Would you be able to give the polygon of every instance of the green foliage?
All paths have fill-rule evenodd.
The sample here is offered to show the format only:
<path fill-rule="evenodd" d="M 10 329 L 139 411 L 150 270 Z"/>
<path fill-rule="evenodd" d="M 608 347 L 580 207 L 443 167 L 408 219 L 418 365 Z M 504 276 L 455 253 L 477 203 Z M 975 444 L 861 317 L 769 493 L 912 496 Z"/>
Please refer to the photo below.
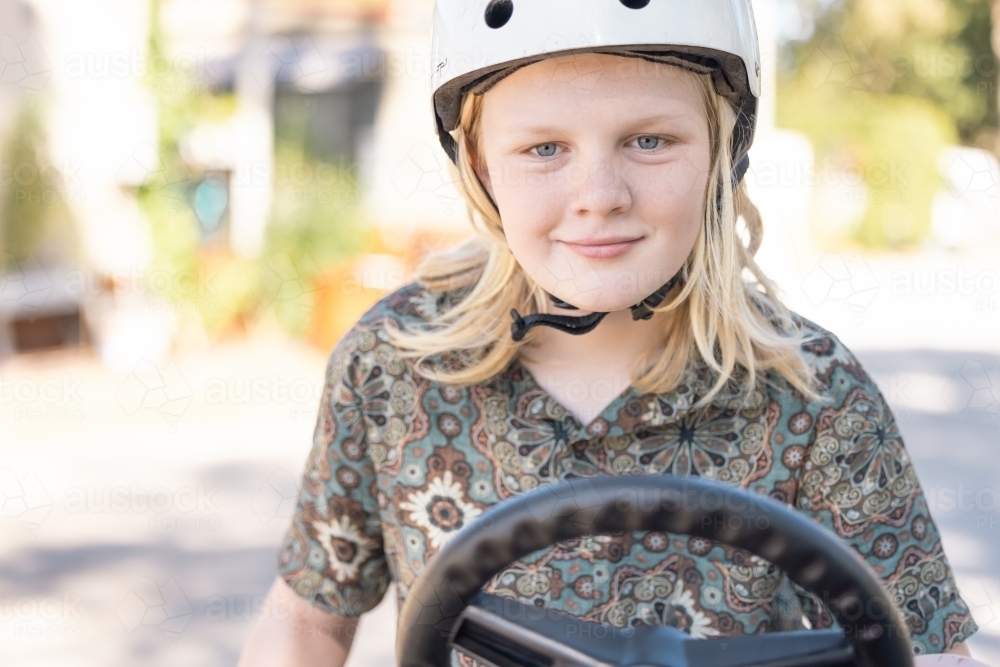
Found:
<path fill-rule="evenodd" d="M 787 44 L 779 79 L 778 125 L 806 132 L 816 146 L 818 163 L 841 162 L 863 175 L 868 191 L 867 208 L 852 240 L 867 247 L 905 246 L 921 242 L 929 230 L 932 200 L 942 183 L 935 160 L 941 147 L 958 142 L 994 149 L 997 128 L 996 59 L 990 47 L 990 4 L 977 0 L 836 0 L 814 16 L 816 30 L 806 42 Z M 800 5 L 816 5 L 809 0 L 799 0 Z"/>
<path fill-rule="evenodd" d="M 359 224 L 357 203 L 360 197 L 354 167 L 349 165 L 335 165 L 306 157 L 303 145 L 285 141 L 277 146 L 275 172 L 275 199 L 268 230 L 266 246 L 255 286 L 258 306 L 271 306 L 283 327 L 292 334 L 304 333 L 316 300 L 325 287 L 322 274 L 324 268 L 355 255 L 373 240 L 369 229 Z"/>
<path fill-rule="evenodd" d="M 924 98 L 933 101 L 954 121 L 962 142 L 968 144 L 982 142 L 989 149 L 993 148 L 993 135 L 997 128 L 997 60 L 992 50 L 991 37 L 990 3 L 982 0 L 949 0 L 944 6 L 944 25 L 939 28 L 940 32 L 916 29 L 905 34 L 896 45 L 875 41 L 881 57 L 892 55 L 894 67 L 890 92 Z"/>
<path fill-rule="evenodd" d="M 169 276 L 155 291 L 155 297 L 169 301 L 179 313 L 197 313 L 210 331 L 218 331 L 246 307 L 250 269 L 237 260 L 231 263 L 207 262 L 200 246 L 199 224 L 188 201 L 188 190 L 198 176 L 181 159 L 179 144 L 181 137 L 204 120 L 218 121 L 230 116 L 235 108 L 235 97 L 230 94 L 212 94 L 200 81 L 194 70 L 169 59 L 163 49 L 158 20 L 160 2 L 154 0 L 151 5 L 152 22 L 149 44 L 149 61 L 154 65 L 146 69 L 144 84 L 156 96 L 159 126 L 158 156 L 161 168 L 148 175 L 137 193 L 137 200 L 150 224 L 153 246 L 150 275 Z M 244 275 L 234 281 L 230 276 L 233 272 Z"/>
<path fill-rule="evenodd" d="M 806 42 L 787 44 L 782 78 L 786 80 L 809 80 L 845 90 L 857 90 L 890 95 L 904 95 L 925 99 L 942 109 L 954 123 L 963 142 L 972 144 L 984 133 L 993 134 L 998 127 L 997 106 L 997 60 L 991 45 L 990 3 L 982 0 L 837 0 L 815 16 L 815 32 Z M 831 69 L 826 59 L 837 61 Z M 813 4 L 805 0 L 798 0 L 803 5 Z"/>
<path fill-rule="evenodd" d="M 881 95 L 863 92 L 837 94 L 832 88 L 816 89 L 804 82 L 783 89 L 778 119 L 780 125 L 802 131 L 812 139 L 821 165 L 833 165 L 843 173 L 860 174 L 867 188 L 866 208 L 862 221 L 853 234 L 854 241 L 866 247 L 897 247 L 918 243 L 929 231 L 932 200 L 942 183 L 936 161 L 939 150 L 957 139 L 950 119 L 938 108 L 927 100 L 898 95 Z M 827 175 L 822 167 L 817 170 L 817 180 L 821 185 L 825 179 L 847 177 Z"/>
<path fill-rule="evenodd" d="M 352 167 L 336 166 L 306 157 L 302 141 L 286 140 L 277 144 L 274 186 L 275 203 L 271 213 L 263 252 L 257 260 L 237 257 L 224 246 L 203 246 L 198 221 L 188 202 L 188 190 L 198 177 L 180 158 L 179 140 L 200 123 L 225 121 L 237 110 L 235 94 L 215 94 L 205 88 L 193 71 L 171 65 L 147 69 L 147 86 L 157 95 L 159 115 L 159 152 L 162 170 L 150 175 L 137 194 L 140 204 L 151 223 L 154 246 L 153 272 L 174 277 L 167 296 L 179 311 L 197 312 L 209 333 L 219 333 L 235 322 L 252 320 L 273 312 L 282 328 L 293 334 L 303 334 L 322 286 L 322 271 L 332 263 L 356 253 L 368 240 L 356 224 L 358 194 Z M 159 2 L 154 0 L 151 10 L 154 18 L 150 40 L 150 57 L 152 62 L 170 63 L 163 51 L 157 19 Z"/>
<path fill-rule="evenodd" d="M 47 143 L 38 107 L 25 105 L 20 111 L 4 151 L 2 181 L 5 186 L 0 207 L 0 251 L 8 261 L 23 261 L 30 255 L 58 255 L 44 259 L 68 261 L 75 234 L 71 213 L 66 201 L 68 191 L 57 167 L 47 157 Z"/>

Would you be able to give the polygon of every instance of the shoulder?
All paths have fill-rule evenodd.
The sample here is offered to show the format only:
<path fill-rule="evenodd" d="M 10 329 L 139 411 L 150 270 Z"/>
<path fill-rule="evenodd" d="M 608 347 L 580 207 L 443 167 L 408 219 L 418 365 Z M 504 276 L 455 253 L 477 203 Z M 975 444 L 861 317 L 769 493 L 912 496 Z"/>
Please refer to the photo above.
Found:
<path fill-rule="evenodd" d="M 341 337 L 331 354 L 331 367 L 342 367 L 352 362 L 351 358 L 357 353 L 366 353 L 380 348 L 382 352 L 376 355 L 381 361 L 396 357 L 393 343 L 387 332 L 390 327 L 398 331 L 429 324 L 452 308 L 467 293 L 467 288 L 451 291 L 432 291 L 417 281 L 413 281 L 385 295 L 369 307 Z"/>
<path fill-rule="evenodd" d="M 433 292 L 417 281 L 413 281 L 385 295 L 372 305 L 359 319 L 356 326 L 369 327 L 385 325 L 390 319 L 399 325 L 417 322 L 429 322 L 447 309 L 456 296 L 456 292 Z"/>
<path fill-rule="evenodd" d="M 466 293 L 466 289 L 442 292 L 432 291 L 417 281 L 413 281 L 385 295 L 367 309 L 345 335 L 345 337 L 366 332 L 375 333 L 390 326 L 402 329 L 415 325 L 428 324 L 453 307 Z"/>
<path fill-rule="evenodd" d="M 877 399 L 879 390 L 857 356 L 831 331 L 796 312 L 789 309 L 782 328 L 786 335 L 798 339 L 798 354 L 805 368 L 813 394 L 804 393 L 786 377 L 773 368 L 767 371 L 768 395 L 779 403 L 790 401 L 809 411 L 817 410 L 834 405 L 842 405 L 847 397 L 853 392 Z M 788 318 L 793 326 L 789 327 Z"/>
<path fill-rule="evenodd" d="M 799 340 L 798 354 L 806 367 L 807 375 L 815 379 L 814 388 L 824 394 L 834 388 L 834 383 L 843 386 L 845 375 L 851 383 L 867 383 L 871 380 L 857 357 L 834 333 L 782 304 L 779 306 L 769 298 L 752 291 L 753 302 L 778 335 Z M 782 392 L 790 388 L 791 383 L 776 372 L 771 372 L 777 391 Z"/>
<path fill-rule="evenodd" d="M 836 411 L 866 410 L 871 406 L 882 406 L 885 400 L 880 389 L 857 356 L 832 332 L 797 313 L 791 312 L 792 319 L 801 330 L 804 340 L 801 344 L 801 356 L 816 379 L 814 387 L 819 397 L 811 400 L 806 400 L 803 406 L 808 412 Z"/>
<path fill-rule="evenodd" d="M 800 328 L 805 339 L 801 345 L 801 354 L 806 363 L 814 372 L 818 380 L 825 386 L 830 387 L 835 380 L 834 376 L 838 369 L 855 381 L 861 383 L 868 383 L 872 381 L 857 357 L 835 334 L 816 323 L 795 312 L 791 312 L 793 320 Z"/>

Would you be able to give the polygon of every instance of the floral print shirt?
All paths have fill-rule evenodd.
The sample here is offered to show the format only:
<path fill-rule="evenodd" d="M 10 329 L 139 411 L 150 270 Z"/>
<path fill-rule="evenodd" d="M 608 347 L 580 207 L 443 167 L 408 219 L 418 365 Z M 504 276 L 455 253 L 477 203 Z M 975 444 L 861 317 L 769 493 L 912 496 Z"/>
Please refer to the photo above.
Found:
<path fill-rule="evenodd" d="M 823 383 L 826 401 L 808 401 L 778 374 L 767 373 L 752 392 L 724 392 L 704 409 L 690 407 L 712 386 L 705 368 L 694 363 L 686 381 L 667 393 L 640 395 L 631 385 L 586 426 L 545 392 L 517 360 L 489 381 L 464 388 L 431 382 L 414 374 L 409 361 L 399 358 L 385 335 L 386 322 L 425 321 L 454 304 L 455 293 L 432 293 L 414 282 L 381 299 L 344 335 L 331 354 L 311 453 L 304 473 L 297 511 L 278 553 L 279 572 L 297 593 L 328 612 L 354 618 L 376 606 L 394 579 L 400 604 L 430 558 L 457 532 L 497 502 L 575 476 L 650 474 L 695 475 L 765 494 L 809 514 L 854 548 L 880 577 L 907 622 L 915 653 L 939 653 L 969 637 L 978 627 L 959 594 L 930 510 L 888 404 L 861 364 L 835 336 L 797 315 L 799 322 L 819 336 L 802 350 Z M 750 553 L 696 537 L 658 532 L 625 532 L 566 541 L 516 562 L 495 577 L 485 589 L 617 627 L 638 623 L 669 624 L 700 638 L 785 630 L 836 625 L 821 600 L 792 584 L 782 571 Z"/>

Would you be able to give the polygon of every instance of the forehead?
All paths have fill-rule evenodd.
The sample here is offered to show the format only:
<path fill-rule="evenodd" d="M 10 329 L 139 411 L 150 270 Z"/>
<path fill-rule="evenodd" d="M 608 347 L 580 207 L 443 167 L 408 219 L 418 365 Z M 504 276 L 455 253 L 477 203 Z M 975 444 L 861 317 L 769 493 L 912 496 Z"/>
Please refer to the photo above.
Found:
<path fill-rule="evenodd" d="M 633 115 L 647 115 L 651 109 L 679 115 L 693 114 L 695 118 L 704 118 L 703 89 L 696 74 L 672 65 L 647 61 L 640 58 L 594 53 L 583 53 L 548 58 L 518 69 L 494 85 L 484 96 L 484 116 L 491 108 L 502 112 L 501 118 L 514 119 L 537 114 L 556 115 L 581 111 L 598 112 L 603 109 L 618 118 Z"/>

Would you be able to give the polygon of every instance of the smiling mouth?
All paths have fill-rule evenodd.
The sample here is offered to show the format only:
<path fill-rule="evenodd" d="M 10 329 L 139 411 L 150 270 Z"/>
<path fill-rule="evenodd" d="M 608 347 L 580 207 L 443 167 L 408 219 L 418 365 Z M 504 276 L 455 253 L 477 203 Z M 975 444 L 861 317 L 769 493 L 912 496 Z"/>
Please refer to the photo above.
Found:
<path fill-rule="evenodd" d="M 573 251 L 590 259 L 608 259 L 620 256 L 628 251 L 642 240 L 642 237 L 636 239 L 625 241 L 601 244 L 579 244 L 567 242 L 561 242 Z"/>

